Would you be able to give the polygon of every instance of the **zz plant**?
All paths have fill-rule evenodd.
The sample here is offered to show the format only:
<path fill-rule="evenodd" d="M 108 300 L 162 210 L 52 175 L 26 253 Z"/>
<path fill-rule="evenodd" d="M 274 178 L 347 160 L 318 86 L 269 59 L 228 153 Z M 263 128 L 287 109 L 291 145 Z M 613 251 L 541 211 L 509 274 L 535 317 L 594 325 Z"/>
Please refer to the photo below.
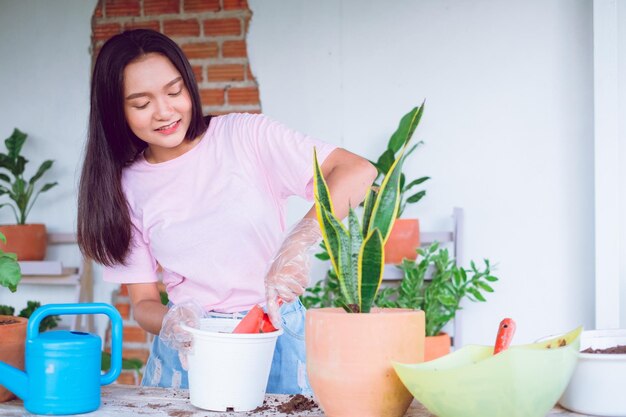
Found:
<path fill-rule="evenodd" d="M 470 269 L 465 269 L 456 265 L 455 260 L 449 254 L 448 250 L 439 247 L 439 243 L 435 242 L 427 248 L 417 250 L 418 256 L 417 260 L 404 259 L 400 267 L 405 273 L 399 287 L 384 288 L 379 293 L 375 304 L 384 307 L 419 309 L 425 311 L 426 325 L 426 336 L 435 336 L 439 334 L 447 323 L 455 317 L 457 311 L 461 309 L 460 302 L 466 298 L 474 302 L 485 302 L 486 298 L 483 293 L 493 293 L 495 289 L 490 285 L 499 279 L 491 273 L 493 269 L 489 260 L 484 258 L 484 267 L 478 267 L 474 261 L 470 262 Z"/>
<path fill-rule="evenodd" d="M 349 312 L 360 313 L 369 313 L 374 302 L 382 280 L 384 264 L 384 245 L 388 238 L 399 211 L 401 198 L 400 180 L 404 158 L 404 150 L 419 121 L 417 107 L 401 132 L 404 147 L 389 169 L 380 187 L 372 187 L 369 191 L 364 203 L 363 215 L 361 221 L 350 207 L 347 226 L 335 216 L 329 191 L 318 162 L 316 152 L 314 156 L 314 192 L 316 212 L 329 258 L 338 280 L 340 297 L 336 302 Z"/>

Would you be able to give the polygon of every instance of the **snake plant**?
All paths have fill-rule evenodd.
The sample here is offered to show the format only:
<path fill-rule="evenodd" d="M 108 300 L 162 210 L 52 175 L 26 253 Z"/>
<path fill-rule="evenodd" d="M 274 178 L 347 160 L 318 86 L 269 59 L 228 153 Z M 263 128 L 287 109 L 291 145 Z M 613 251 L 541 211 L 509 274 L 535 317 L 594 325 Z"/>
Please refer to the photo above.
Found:
<path fill-rule="evenodd" d="M 421 113 L 420 108 L 415 108 L 407 122 L 404 132 L 404 146 L 385 176 L 380 188 L 372 187 L 366 196 L 361 222 L 352 208 L 349 211 L 347 227 L 335 216 L 329 191 L 318 162 L 316 152 L 314 152 L 314 194 L 316 211 L 322 234 L 332 265 L 337 274 L 342 297 L 341 304 L 347 312 L 369 313 L 382 280 L 384 264 L 384 247 L 399 212 L 401 198 L 400 181 L 406 146 L 417 125 Z"/>

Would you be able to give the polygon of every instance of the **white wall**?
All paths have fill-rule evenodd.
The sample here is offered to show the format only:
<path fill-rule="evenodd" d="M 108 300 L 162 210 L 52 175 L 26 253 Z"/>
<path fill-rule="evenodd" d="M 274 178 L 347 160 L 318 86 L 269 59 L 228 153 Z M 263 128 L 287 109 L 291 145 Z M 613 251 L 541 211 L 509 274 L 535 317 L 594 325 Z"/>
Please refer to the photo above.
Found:
<path fill-rule="evenodd" d="M 54 165 L 42 179 L 41 183 L 55 181 L 59 183 L 57 187 L 41 195 L 27 219 L 30 223 L 44 222 L 51 232 L 75 232 L 76 214 L 76 192 L 83 146 L 86 137 L 89 103 L 91 17 L 97 0 L 56 0 L 52 2 L 37 0 L 0 0 L 0 79 L 3 83 L 0 98 L 0 146 L 4 147 L 4 141 L 16 127 L 29 134 L 23 152 L 29 161 L 25 175 L 30 178 L 45 159 L 54 159 Z M 70 291 L 64 292 L 45 287 L 20 286 L 17 293 L 9 295 L 8 291 L 0 290 L 0 304 L 10 304 L 22 309 L 27 298 L 46 302 L 61 301 Z M 15 223 L 14 216 L 8 207 L 0 210 L 0 223 Z M 79 258 L 77 252 L 67 255 Z M 97 281 L 97 292 L 101 287 Z"/>
<path fill-rule="evenodd" d="M 621 145 L 619 159 L 620 176 L 619 180 L 614 183 L 615 190 L 620 196 L 619 212 L 623 214 L 626 209 L 626 3 L 618 1 L 616 3 L 617 35 L 616 43 L 617 41 L 618 57 L 617 68 L 618 108 L 616 112 L 616 125 L 618 137 L 618 143 Z M 621 216 L 620 240 L 618 250 L 620 255 L 620 279 L 621 285 L 620 300 L 625 300 L 620 303 L 621 310 L 620 313 L 620 327 L 626 327 L 626 255 L 623 254 L 626 247 L 626 216 Z"/>
<path fill-rule="evenodd" d="M 593 326 L 593 145 L 592 10 L 590 1 L 422 1 L 398 0 L 391 2 L 347 0 L 250 0 L 254 14 L 248 39 L 252 70 L 259 80 L 263 111 L 283 122 L 371 158 L 378 156 L 402 114 L 426 98 L 426 113 L 417 136 L 426 142 L 405 167 L 410 178 L 429 174 L 428 195 L 418 206 L 408 209 L 407 216 L 419 216 L 426 230 L 442 227 L 455 204 L 466 208 L 466 259 L 488 258 L 499 263 L 498 274 L 502 279 L 486 305 L 467 304 L 464 316 L 464 343 L 492 343 L 497 322 L 506 315 L 517 319 L 519 343 L 579 325 Z M 68 0 L 0 0 L 0 78 L 4 81 L 0 101 L 0 139 L 7 137 L 15 126 L 30 134 L 25 150 L 33 168 L 48 157 L 57 160 L 47 179 L 60 181 L 59 188 L 43 195 L 29 220 L 45 222 L 53 232 L 75 229 L 75 190 L 88 116 L 91 17 L 96 1 Z M 105 300 L 109 293 L 98 279 L 97 297 Z M 9 211 L 0 210 L 0 222 L 13 222 Z M 305 207 L 301 202 L 292 215 L 293 220 Z"/>
<path fill-rule="evenodd" d="M 423 1 L 399 0 L 392 2 L 348 0 L 250 0 L 253 16 L 247 42 L 252 69 L 259 82 L 263 112 L 294 127 L 373 159 L 379 155 L 402 114 L 426 98 L 426 110 L 417 137 L 426 142 L 405 167 L 409 179 L 428 174 L 427 197 L 404 216 L 419 216 L 426 231 L 441 228 L 455 204 L 466 209 L 465 259 L 481 260 L 484 256 L 497 263 L 500 282 L 486 304 L 466 304 L 463 316 L 464 343 L 492 343 L 499 320 L 508 315 L 518 322 L 516 341 L 525 342 L 581 325 L 591 329 L 594 317 L 593 198 L 593 81 L 592 5 L 589 0 L 513 1 Z M 298 204 L 292 220 L 305 208 Z"/>

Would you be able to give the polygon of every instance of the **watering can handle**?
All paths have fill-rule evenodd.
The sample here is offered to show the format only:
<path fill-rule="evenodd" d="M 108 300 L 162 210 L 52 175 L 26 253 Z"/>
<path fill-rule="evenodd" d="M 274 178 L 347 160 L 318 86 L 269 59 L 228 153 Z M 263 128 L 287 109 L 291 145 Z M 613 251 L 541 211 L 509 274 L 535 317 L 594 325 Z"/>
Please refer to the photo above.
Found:
<path fill-rule="evenodd" d="M 27 336 L 27 340 L 32 340 L 38 336 L 40 322 L 46 317 L 52 315 L 85 314 L 105 314 L 111 319 L 111 346 L 112 350 L 111 359 L 111 367 L 109 371 L 100 377 L 100 381 L 101 385 L 109 384 L 116 380 L 121 372 L 122 364 L 122 319 L 118 311 L 111 305 L 104 303 L 85 303 L 81 304 L 51 304 L 45 305 L 35 310 L 28 321 Z"/>

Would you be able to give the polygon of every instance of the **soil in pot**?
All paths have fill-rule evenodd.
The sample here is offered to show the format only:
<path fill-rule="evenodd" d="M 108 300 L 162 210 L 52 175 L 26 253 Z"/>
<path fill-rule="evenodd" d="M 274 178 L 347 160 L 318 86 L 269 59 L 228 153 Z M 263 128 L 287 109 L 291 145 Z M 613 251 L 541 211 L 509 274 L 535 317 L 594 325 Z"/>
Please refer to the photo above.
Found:
<path fill-rule="evenodd" d="M 619 346 L 608 347 L 610 348 L 598 349 L 594 349 L 590 347 L 580 352 L 582 353 L 601 354 L 626 354 L 626 345 L 617 345 Z"/>

